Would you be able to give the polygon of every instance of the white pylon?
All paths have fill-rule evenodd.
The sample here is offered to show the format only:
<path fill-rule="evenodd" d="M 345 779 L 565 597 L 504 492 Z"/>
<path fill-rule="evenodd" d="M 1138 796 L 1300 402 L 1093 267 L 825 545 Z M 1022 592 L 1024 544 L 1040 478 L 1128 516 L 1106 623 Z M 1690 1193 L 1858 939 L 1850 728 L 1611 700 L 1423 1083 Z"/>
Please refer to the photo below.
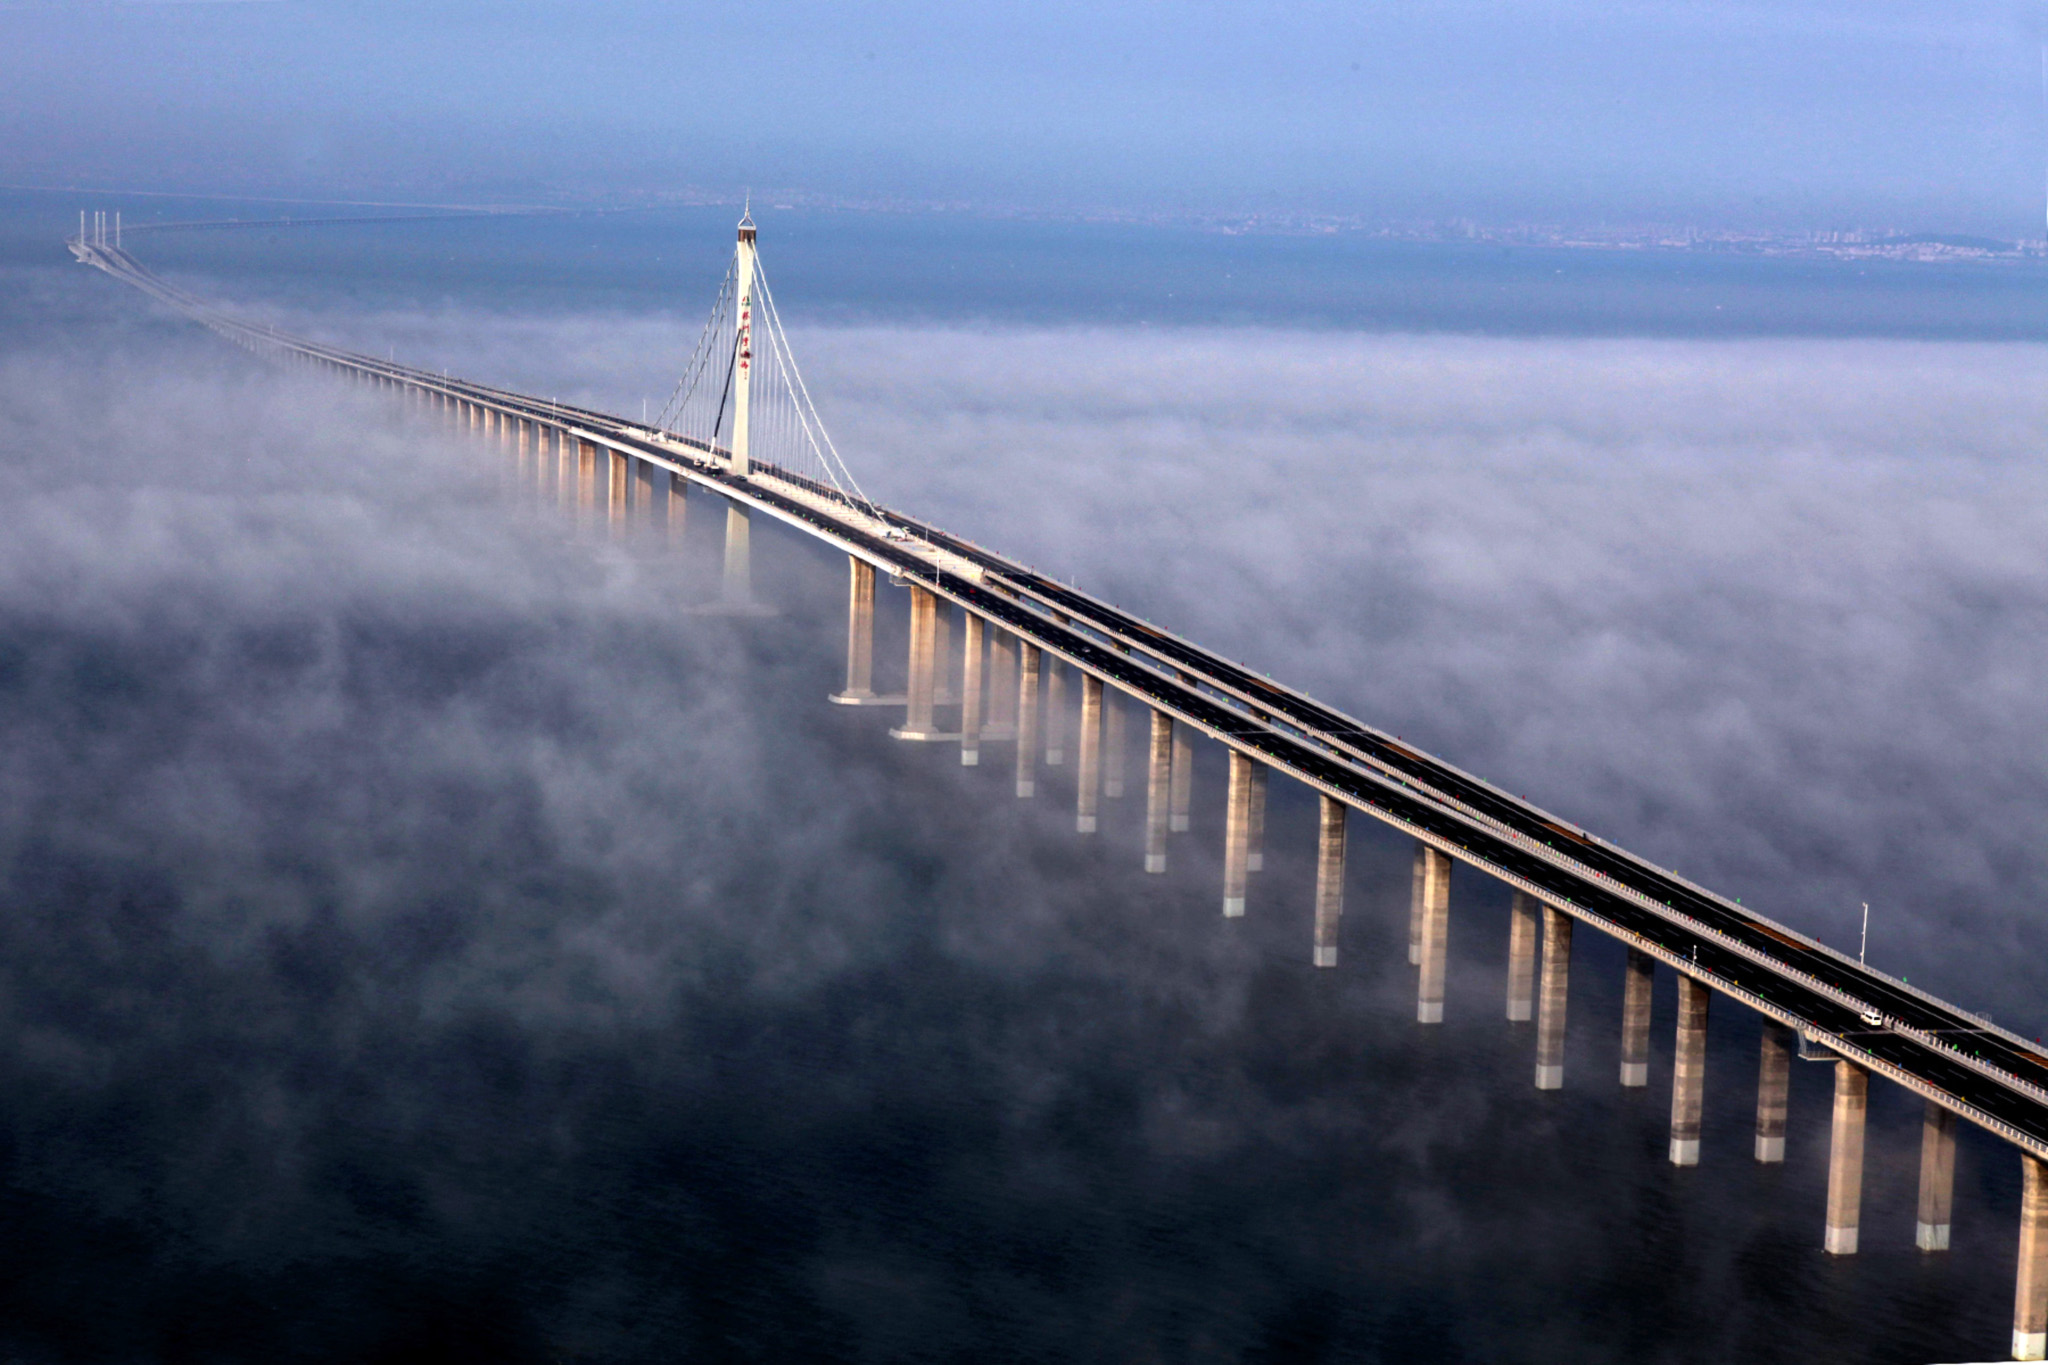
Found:
<path fill-rule="evenodd" d="M 736 313 L 737 317 L 734 366 L 734 420 L 732 440 L 732 472 L 743 477 L 749 473 L 749 412 L 753 299 L 756 259 L 756 232 L 749 210 L 743 212 L 737 235 Z"/>

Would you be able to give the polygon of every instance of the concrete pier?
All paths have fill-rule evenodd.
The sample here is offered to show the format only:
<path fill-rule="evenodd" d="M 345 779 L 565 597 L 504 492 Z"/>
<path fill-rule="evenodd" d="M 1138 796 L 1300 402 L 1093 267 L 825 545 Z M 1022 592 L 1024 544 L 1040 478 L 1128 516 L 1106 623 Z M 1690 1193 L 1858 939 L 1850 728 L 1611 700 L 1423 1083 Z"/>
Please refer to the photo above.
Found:
<path fill-rule="evenodd" d="M 1173 728 L 1170 831 L 1176 833 L 1188 832 L 1190 825 L 1193 755 L 1192 730 L 1188 726 L 1176 723 Z"/>
<path fill-rule="evenodd" d="M 1246 865 L 1248 874 L 1263 871 L 1263 858 L 1267 788 L 1269 771 L 1265 764 L 1254 762 L 1251 779 Z"/>
<path fill-rule="evenodd" d="M 1418 948 L 1419 961 L 1417 1022 L 1432 1024 L 1442 1023 L 1448 948 L 1448 923 L 1451 865 L 1450 856 L 1423 844 L 1422 910 Z"/>
<path fill-rule="evenodd" d="M 665 527 L 667 508 L 666 487 L 673 477 L 666 471 L 648 461 L 636 460 L 634 484 L 632 491 L 632 516 L 639 535 L 646 540 L 654 540 Z"/>
<path fill-rule="evenodd" d="M 1165 872 L 1173 750 L 1174 721 L 1163 712 L 1151 710 L 1150 715 L 1146 826 L 1145 872 L 1157 874 Z"/>
<path fill-rule="evenodd" d="M 1793 1038 L 1790 1030 L 1768 1019 L 1763 1026 L 1760 1051 L 1755 1143 L 1755 1160 L 1763 1164 L 1783 1163 L 1785 1155 L 1785 1140 L 1789 1103 L 1789 1083 Z"/>
<path fill-rule="evenodd" d="M 679 475 L 671 474 L 668 481 L 667 501 L 665 521 L 666 539 L 671 550 L 680 550 L 685 542 L 687 523 L 687 497 L 688 481 Z"/>
<path fill-rule="evenodd" d="M 961 711 L 961 762 L 963 766 L 978 766 L 983 717 L 984 623 L 981 617 L 971 612 L 964 612 L 962 627 Z"/>
<path fill-rule="evenodd" d="M 1081 700 L 1077 746 L 1077 792 L 1076 831 L 1085 834 L 1097 832 L 1101 774 L 1101 717 L 1103 701 L 1103 685 L 1101 679 L 1085 673 L 1081 678 Z"/>
<path fill-rule="evenodd" d="M 1036 645 L 1020 642 L 1018 674 L 1016 723 L 1017 749 L 1016 793 L 1019 798 L 1035 797 L 1035 776 L 1040 720 L 1039 694 L 1041 655 Z"/>
<path fill-rule="evenodd" d="M 959 697 L 954 681 L 954 658 L 951 641 L 952 605 L 941 599 L 937 601 L 933 635 L 934 643 L 934 701 L 937 706 L 957 705 Z"/>
<path fill-rule="evenodd" d="M 599 485 L 598 480 L 598 459 L 600 452 L 596 446 L 577 437 L 577 525 L 579 530 L 589 531 L 594 527 Z"/>
<path fill-rule="evenodd" d="M 1421 946 L 1425 899 L 1425 888 L 1430 850 L 1428 846 L 1418 841 L 1411 869 L 1411 895 L 1409 925 L 1409 963 L 1418 966 L 1422 961 Z"/>
<path fill-rule="evenodd" d="M 1016 738 L 1017 700 L 1017 638 L 1006 631 L 992 625 L 988 629 L 987 696 L 988 717 L 979 736 L 985 741 L 1006 741 Z"/>
<path fill-rule="evenodd" d="M 1858 1249 L 1863 1174 L 1868 1072 L 1845 1059 L 1836 1063 L 1824 1249 L 1830 1255 L 1855 1255 Z"/>
<path fill-rule="evenodd" d="M 911 615 L 909 635 L 905 721 L 889 731 L 891 737 L 912 741 L 934 741 L 957 739 L 957 734 L 940 731 L 935 718 L 938 662 L 937 643 L 938 599 L 930 590 L 914 584 L 909 588 Z"/>
<path fill-rule="evenodd" d="M 737 501 L 728 501 L 725 531 L 721 595 L 723 602 L 733 605 L 751 604 L 750 511 Z"/>
<path fill-rule="evenodd" d="M 1509 955 L 1506 997 L 1506 1018 L 1511 1022 L 1527 1022 L 1533 1018 L 1534 991 L 1540 903 L 1526 893 L 1516 889 L 1511 898 Z"/>
<path fill-rule="evenodd" d="M 1229 752 L 1226 803 L 1223 914 L 1226 918 L 1242 917 L 1246 910 L 1247 864 L 1252 759 L 1234 749 Z"/>
<path fill-rule="evenodd" d="M 1064 766 L 1067 722 L 1065 693 L 1065 669 L 1058 660 L 1047 658 L 1044 664 L 1044 679 L 1043 683 L 1045 762 L 1048 767 Z"/>
<path fill-rule="evenodd" d="M 1545 903 L 1542 908 L 1543 952 L 1538 1006 L 1535 1084 L 1538 1090 L 1561 1090 L 1563 1083 L 1565 1034 L 1573 921 L 1569 916 Z"/>
<path fill-rule="evenodd" d="M 1710 988 L 1681 972 L 1678 981 L 1678 1012 L 1674 1058 L 1669 1161 L 1676 1166 L 1697 1166 L 1699 1158 Z"/>
<path fill-rule="evenodd" d="M 1625 968 L 1620 1058 L 1620 1084 L 1625 1088 L 1647 1087 L 1650 1033 L 1655 960 L 1641 950 L 1629 948 Z"/>
<path fill-rule="evenodd" d="M 876 586 L 874 566 L 849 555 L 849 591 L 846 676 L 844 689 L 829 699 L 838 704 L 858 705 L 871 703 L 875 696 L 872 685 L 873 663 L 873 636 Z"/>
<path fill-rule="evenodd" d="M 1313 945 L 1313 963 L 1319 968 L 1336 966 L 1346 870 L 1348 806 L 1326 795 L 1320 799 L 1319 835 Z"/>
<path fill-rule="evenodd" d="M 1126 789 L 1126 725 L 1127 704 L 1119 693 L 1112 690 L 1104 698 L 1102 792 L 1104 799 L 1123 799 Z"/>
<path fill-rule="evenodd" d="M 1924 1112 L 1919 1181 L 1916 1245 L 1921 1251 L 1938 1252 L 1949 1250 L 1953 1205 L 1955 1158 L 1955 1113 L 1929 1100 Z"/>
<path fill-rule="evenodd" d="M 2048 1163 L 2022 1152 L 2022 1189 L 2012 1351 L 2014 1360 L 2040 1360 L 2048 1355 Z"/>
<path fill-rule="evenodd" d="M 615 540 L 624 538 L 628 531 L 628 521 L 631 471 L 630 467 L 631 457 L 620 451 L 611 450 L 605 452 L 607 459 L 608 488 L 606 493 L 607 525 L 609 535 Z"/>
<path fill-rule="evenodd" d="M 581 441 L 564 431 L 559 433 L 556 457 L 555 485 L 559 510 L 574 523 L 576 512 L 580 474 Z"/>

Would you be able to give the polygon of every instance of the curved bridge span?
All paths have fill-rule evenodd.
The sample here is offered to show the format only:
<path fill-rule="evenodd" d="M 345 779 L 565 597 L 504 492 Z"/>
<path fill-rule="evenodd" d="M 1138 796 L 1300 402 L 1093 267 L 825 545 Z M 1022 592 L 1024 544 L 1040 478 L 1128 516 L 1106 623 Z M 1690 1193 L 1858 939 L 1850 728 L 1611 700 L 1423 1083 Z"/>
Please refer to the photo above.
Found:
<path fill-rule="evenodd" d="M 73 255 L 254 352 L 373 387 L 515 446 L 543 482 L 545 455 L 616 521 L 666 479 L 669 499 L 695 487 L 728 500 L 727 584 L 735 609 L 745 609 L 747 517 L 771 516 L 845 552 L 851 564 L 848 688 L 833 700 L 904 707 L 900 738 L 959 741 L 963 762 L 977 763 L 982 740 L 1016 740 L 1020 795 L 1030 795 L 1041 728 L 1040 691 L 1070 669 L 1080 680 L 1078 829 L 1092 833 L 1098 795 L 1121 795 L 1122 707 L 1141 706 L 1147 734 L 1147 871 L 1164 871 L 1167 829 L 1185 827 L 1188 735 L 1202 734 L 1230 750 L 1223 913 L 1243 914 L 1247 876 L 1261 862 L 1265 777 L 1275 771 L 1315 789 L 1323 807 L 1313 953 L 1317 966 L 1335 967 L 1347 819 L 1355 812 L 1395 827 L 1417 842 L 1410 934 L 1421 1024 L 1442 1020 L 1451 866 L 1460 863 L 1514 888 L 1507 1016 L 1537 1021 L 1537 1086 L 1560 1086 L 1570 935 L 1582 923 L 1629 947 L 1620 1083 L 1645 1085 L 1653 964 L 1671 967 L 1680 986 L 1670 1159 L 1696 1164 L 1709 999 L 1722 994 L 1766 1016 L 1758 1089 L 1757 1160 L 1783 1160 L 1790 1056 L 1833 1060 L 1836 1077 L 1825 1250 L 1852 1255 L 1858 1243 L 1866 1082 L 1873 1073 L 1925 1098 L 1918 1241 L 1928 1252 L 1947 1249 L 1957 1116 L 2018 1147 L 2024 1171 L 2013 1346 L 2016 1360 L 2048 1355 L 2048 1051 L 1633 855 L 1394 737 L 1012 560 L 819 478 L 757 458 L 710 440 L 369 357 L 242 319 L 155 276 L 120 246 L 85 231 L 68 243 Z M 875 573 L 911 588 L 910 686 L 903 697 L 875 697 L 870 684 Z M 943 606 L 959 614 L 963 647 L 959 730 L 942 732 L 933 716 L 944 697 Z M 747 354 L 744 310 L 737 312 L 741 369 Z M 740 252 L 750 258 L 754 231 L 745 225 Z"/>

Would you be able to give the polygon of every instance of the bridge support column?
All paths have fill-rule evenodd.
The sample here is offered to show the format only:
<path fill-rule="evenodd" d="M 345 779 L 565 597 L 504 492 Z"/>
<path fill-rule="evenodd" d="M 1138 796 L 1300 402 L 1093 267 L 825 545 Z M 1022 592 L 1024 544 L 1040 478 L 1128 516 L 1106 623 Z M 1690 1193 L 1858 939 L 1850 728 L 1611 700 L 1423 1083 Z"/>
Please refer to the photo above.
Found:
<path fill-rule="evenodd" d="M 906 716 L 902 726 L 891 729 L 890 734 L 897 739 L 920 741 L 952 739 L 957 735 L 939 733 L 935 720 L 936 681 L 938 668 L 937 639 L 938 600 L 930 590 L 914 584 L 910 588 L 910 619 Z"/>
<path fill-rule="evenodd" d="M 1678 1013 L 1673 1078 L 1670 1160 L 1676 1166 L 1696 1166 L 1699 1159 L 1706 1041 L 1710 988 L 1681 972 L 1679 979 Z"/>
<path fill-rule="evenodd" d="M 606 497 L 608 532 L 613 539 L 621 539 L 627 531 L 628 504 L 631 476 L 630 457 L 620 451 L 606 450 L 608 483 Z"/>
<path fill-rule="evenodd" d="M 728 500 L 723 557 L 722 600 L 728 604 L 746 604 L 751 602 L 750 510 L 736 501 Z"/>
<path fill-rule="evenodd" d="M 1040 708 L 1039 704 L 1040 652 L 1036 645 L 1020 641 L 1019 651 L 1016 730 L 1017 736 L 1017 762 L 1016 793 L 1019 798 L 1035 797 L 1035 764 L 1039 742 Z"/>
<path fill-rule="evenodd" d="M 1015 635 L 992 624 L 989 631 L 987 682 L 989 715 L 980 736 L 983 741 L 1005 741 L 1016 738 L 1017 701 L 1018 693 L 1017 656 L 1018 642 Z"/>
<path fill-rule="evenodd" d="M 1442 1023 L 1447 963 L 1449 902 L 1451 863 L 1449 856 L 1425 844 L 1423 848 L 1424 860 L 1423 909 L 1419 947 L 1418 1022 L 1432 1024 Z"/>
<path fill-rule="evenodd" d="M 642 460 L 634 460 L 635 476 L 632 492 L 632 518 L 641 539 L 652 540 L 658 527 L 665 529 L 666 487 L 672 476 L 655 464 Z"/>
<path fill-rule="evenodd" d="M 1858 1252 L 1861 1197 L 1862 1193 L 1868 1072 L 1845 1059 L 1836 1063 L 1824 1249 L 1830 1255 L 1854 1255 Z"/>
<path fill-rule="evenodd" d="M 1653 997 L 1655 959 L 1638 949 L 1629 948 L 1625 968 L 1620 1066 L 1620 1084 L 1625 1088 L 1642 1088 L 1647 1087 L 1651 1016 Z"/>
<path fill-rule="evenodd" d="M 1120 693 L 1112 689 L 1105 694 L 1103 719 L 1104 735 L 1102 794 L 1106 799 L 1122 799 L 1125 794 L 1126 744 L 1125 730 L 1126 704 Z"/>
<path fill-rule="evenodd" d="M 942 599 L 936 601 L 936 613 L 934 627 L 934 702 L 940 706 L 950 706 L 959 703 L 959 695 L 954 683 L 953 651 L 951 641 L 952 605 Z"/>
<path fill-rule="evenodd" d="M 534 457 L 531 487 L 537 502 L 545 503 L 551 491 L 554 474 L 555 453 L 553 447 L 553 429 L 536 423 L 534 435 Z"/>
<path fill-rule="evenodd" d="M 1313 964 L 1319 968 L 1336 966 L 1346 867 L 1348 806 L 1326 795 L 1321 795 L 1319 810 L 1319 836 L 1313 946 Z"/>
<path fill-rule="evenodd" d="M 1188 726 L 1176 723 L 1173 727 L 1170 830 L 1175 833 L 1188 832 L 1190 824 L 1193 754 L 1192 743 L 1192 730 Z"/>
<path fill-rule="evenodd" d="M 564 430 L 559 433 L 557 447 L 556 484 L 561 511 L 574 522 L 580 477 L 581 441 Z"/>
<path fill-rule="evenodd" d="M 1165 713 L 1151 709 L 1148 756 L 1145 872 L 1157 874 L 1166 872 L 1166 847 L 1168 830 L 1174 722 Z"/>
<path fill-rule="evenodd" d="M 1246 862 L 1248 847 L 1251 768 L 1254 764 L 1249 757 L 1232 748 L 1228 755 L 1224 868 L 1223 914 L 1227 919 L 1245 915 L 1247 882 Z"/>
<path fill-rule="evenodd" d="M 668 479 L 665 518 L 666 539 L 671 550 L 680 550 L 685 542 L 687 523 L 687 501 L 688 481 L 678 475 L 671 473 Z"/>
<path fill-rule="evenodd" d="M 1431 850 L 1427 845 L 1418 840 L 1411 868 L 1411 898 L 1409 924 L 1409 963 L 1418 966 L 1422 960 L 1422 926 L 1425 913 L 1425 888 Z"/>
<path fill-rule="evenodd" d="M 1263 762 L 1254 762 L 1250 782 L 1246 866 L 1248 874 L 1263 871 L 1263 857 L 1267 788 L 1269 770 Z"/>
<path fill-rule="evenodd" d="M 2023 1152 L 2021 1158 L 2023 1180 L 2012 1353 L 2014 1360 L 2041 1360 L 2048 1356 L 2048 1163 Z"/>
<path fill-rule="evenodd" d="M 1921 1251 L 1945 1251 L 1949 1250 L 1953 1203 L 1955 1148 L 1955 1116 L 1953 1112 L 1929 1100 L 1925 1109 L 1920 1167 L 1916 1244 Z"/>
<path fill-rule="evenodd" d="M 1543 947 L 1537 1028 L 1537 1046 L 1535 1085 L 1540 1090 L 1560 1090 L 1563 1084 L 1565 1032 L 1568 998 L 1569 969 L 1573 922 L 1569 915 L 1545 903 L 1542 907 Z"/>
<path fill-rule="evenodd" d="M 1511 899 L 1509 958 L 1507 977 L 1506 1018 L 1511 1022 L 1527 1022 L 1533 1018 L 1534 984 L 1538 937 L 1539 903 L 1526 893 L 1516 889 Z"/>
<path fill-rule="evenodd" d="M 1044 706 L 1045 762 L 1048 767 L 1063 766 L 1065 761 L 1066 723 L 1065 670 L 1061 662 L 1048 657 L 1044 662 Z"/>
<path fill-rule="evenodd" d="M 875 696 L 872 685 L 873 653 L 873 634 L 876 588 L 874 567 L 857 557 L 849 556 L 849 590 L 845 687 L 828 699 L 839 704 L 858 705 L 872 701 Z"/>
<path fill-rule="evenodd" d="M 1784 1161 L 1788 1111 L 1792 1037 L 1790 1030 L 1768 1019 L 1762 1029 L 1755 1142 L 1755 1160 L 1763 1164 L 1778 1164 Z"/>
<path fill-rule="evenodd" d="M 586 531 L 594 529 L 600 488 L 599 475 L 599 447 L 578 438 L 578 527 Z"/>
<path fill-rule="evenodd" d="M 511 420 L 511 442 L 513 449 L 513 463 L 516 487 L 524 488 L 528 477 L 528 428 L 530 424 L 523 417 Z"/>
<path fill-rule="evenodd" d="M 980 616 L 970 611 L 963 611 L 961 689 L 961 747 L 960 760 L 963 766 L 979 766 L 979 749 L 983 720 L 984 622 Z"/>
<path fill-rule="evenodd" d="M 1097 832 L 1101 761 L 1101 715 L 1103 700 L 1102 680 L 1084 672 L 1081 676 L 1081 696 L 1077 751 L 1077 791 L 1076 832 L 1087 834 Z"/>

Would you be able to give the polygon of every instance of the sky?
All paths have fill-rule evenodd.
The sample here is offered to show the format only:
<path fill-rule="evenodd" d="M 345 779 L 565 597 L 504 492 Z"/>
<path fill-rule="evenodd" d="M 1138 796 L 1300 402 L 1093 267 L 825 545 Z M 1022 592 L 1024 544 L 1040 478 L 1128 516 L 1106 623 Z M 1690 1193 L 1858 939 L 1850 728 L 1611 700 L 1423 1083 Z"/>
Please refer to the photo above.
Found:
<path fill-rule="evenodd" d="M 1294 210 L 1408 219 L 1695 222 L 1707 225 L 2039 234 L 2048 136 L 2043 124 L 2039 8 L 2006 0 L 1591 3 L 1581 0 L 1438 0 L 1417 4 L 934 4 L 420 3 L 300 0 L 163 3 L 0 3 L 0 179 L 39 183 L 482 200 L 781 190 L 872 201 L 891 197 L 1029 209 L 1199 213 Z"/>

